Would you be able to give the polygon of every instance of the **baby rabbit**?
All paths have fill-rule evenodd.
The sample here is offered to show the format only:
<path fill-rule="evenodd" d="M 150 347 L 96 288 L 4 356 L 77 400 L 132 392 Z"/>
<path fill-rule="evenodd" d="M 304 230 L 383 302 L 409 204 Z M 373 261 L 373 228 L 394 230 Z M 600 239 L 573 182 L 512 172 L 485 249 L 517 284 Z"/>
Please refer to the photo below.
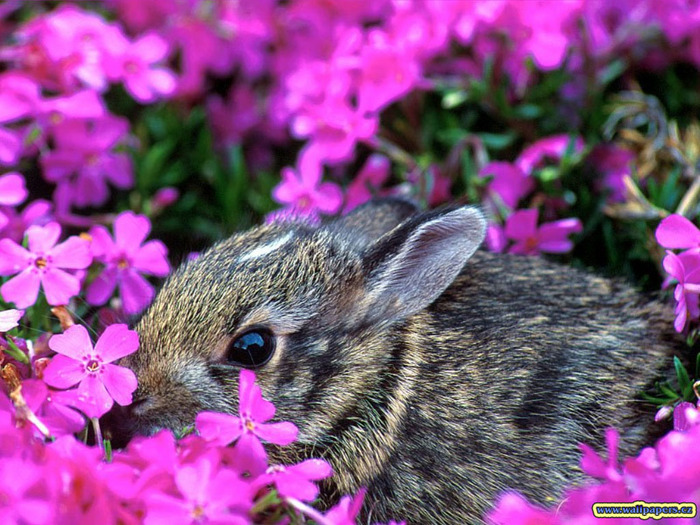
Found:
<path fill-rule="evenodd" d="M 406 519 L 412 524 L 478 524 L 500 491 L 510 487 L 543 504 L 552 503 L 565 485 L 579 477 L 579 441 L 600 445 L 607 425 L 621 429 L 621 452 L 633 453 L 646 443 L 649 419 L 633 398 L 651 382 L 677 343 L 671 330 L 672 313 L 663 304 L 649 300 L 628 286 L 537 258 L 478 252 L 487 225 L 479 209 L 458 205 L 423 213 L 404 200 L 388 199 L 368 203 L 347 216 L 317 228 L 301 222 L 264 225 L 224 240 L 174 272 L 137 326 L 142 348 L 123 362 L 137 373 L 140 385 L 124 422 L 128 433 L 151 433 L 160 428 L 183 429 L 203 410 L 237 413 L 238 369 L 254 368 L 264 395 L 278 407 L 277 419 L 293 421 L 300 429 L 298 444 L 270 449 L 272 461 L 285 462 L 322 456 L 332 463 L 336 475 L 322 486 L 326 506 L 342 495 L 368 486 L 364 517 L 373 520 Z"/>

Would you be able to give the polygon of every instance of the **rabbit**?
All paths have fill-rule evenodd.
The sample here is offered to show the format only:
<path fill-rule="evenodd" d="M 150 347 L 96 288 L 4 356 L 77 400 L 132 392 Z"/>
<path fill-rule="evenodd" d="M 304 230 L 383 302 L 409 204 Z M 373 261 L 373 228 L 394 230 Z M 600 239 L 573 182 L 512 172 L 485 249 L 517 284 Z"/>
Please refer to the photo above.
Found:
<path fill-rule="evenodd" d="M 322 506 L 331 506 L 341 496 L 367 486 L 363 517 L 368 520 L 406 519 L 412 524 L 481 523 L 501 491 L 514 489 L 542 505 L 552 504 L 567 484 L 581 480 L 579 442 L 601 447 L 606 426 L 616 426 L 621 432 L 620 452 L 632 454 L 650 441 L 649 414 L 636 398 L 668 364 L 672 350 L 680 344 L 671 328 L 671 308 L 624 284 L 539 258 L 480 251 L 487 223 L 479 208 L 457 204 L 421 213 L 413 203 L 397 198 L 371 201 L 340 219 L 318 226 L 292 221 L 260 226 L 223 240 L 173 273 L 137 325 L 141 348 L 122 362 L 137 374 L 139 385 L 132 404 L 120 417 L 114 435 L 151 434 L 162 428 L 177 430 L 192 424 L 198 412 L 205 410 L 237 414 L 239 368 L 253 368 L 265 397 L 277 406 L 276 420 L 293 421 L 299 428 L 298 443 L 268 449 L 273 462 L 287 463 L 320 456 L 330 461 L 335 474 L 322 484 Z"/>

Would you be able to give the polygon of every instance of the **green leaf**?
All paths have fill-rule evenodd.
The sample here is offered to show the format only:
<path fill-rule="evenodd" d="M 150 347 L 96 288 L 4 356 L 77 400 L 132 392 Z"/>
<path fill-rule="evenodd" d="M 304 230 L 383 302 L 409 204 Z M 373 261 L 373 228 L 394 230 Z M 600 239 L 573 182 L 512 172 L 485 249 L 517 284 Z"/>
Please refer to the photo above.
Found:
<path fill-rule="evenodd" d="M 482 141 L 485 147 L 492 150 L 502 150 L 512 145 L 518 135 L 514 132 L 506 132 L 502 134 L 488 133 L 481 133 L 477 134 Z"/>
<path fill-rule="evenodd" d="M 688 399 L 692 394 L 692 383 L 686 370 L 677 356 L 674 356 L 674 365 L 679 385 L 683 398 Z"/>

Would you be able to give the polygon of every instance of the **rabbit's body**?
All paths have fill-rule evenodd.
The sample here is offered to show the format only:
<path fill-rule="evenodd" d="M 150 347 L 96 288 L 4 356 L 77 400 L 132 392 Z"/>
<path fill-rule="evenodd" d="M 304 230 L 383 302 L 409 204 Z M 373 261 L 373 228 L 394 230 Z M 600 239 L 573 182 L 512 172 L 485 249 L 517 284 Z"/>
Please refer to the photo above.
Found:
<path fill-rule="evenodd" d="M 478 212 L 467 207 L 431 212 L 403 222 L 414 209 L 402 200 L 371 203 L 346 218 L 321 228 L 293 225 L 260 227 L 222 242 L 174 274 L 138 325 L 142 348 L 126 361 L 139 376 L 138 399 L 129 416 L 130 432 L 149 432 L 162 427 L 179 429 L 191 423 L 199 410 L 237 411 L 237 348 L 244 334 L 272 334 L 275 348 L 268 362 L 255 369 L 264 395 L 277 405 L 277 419 L 293 421 L 300 428 L 299 443 L 270 450 L 273 460 L 284 462 L 322 456 L 331 462 L 336 474 L 324 486 L 323 499 L 330 505 L 340 495 L 367 485 L 366 513 L 373 521 L 406 518 L 412 524 L 477 523 L 501 490 L 511 487 L 544 504 L 553 502 L 565 485 L 578 477 L 579 442 L 600 443 L 607 425 L 621 429 L 623 452 L 633 452 L 647 442 L 648 414 L 643 420 L 636 395 L 651 383 L 675 344 L 668 309 L 621 284 L 539 259 L 475 252 L 484 235 L 484 220 Z"/>

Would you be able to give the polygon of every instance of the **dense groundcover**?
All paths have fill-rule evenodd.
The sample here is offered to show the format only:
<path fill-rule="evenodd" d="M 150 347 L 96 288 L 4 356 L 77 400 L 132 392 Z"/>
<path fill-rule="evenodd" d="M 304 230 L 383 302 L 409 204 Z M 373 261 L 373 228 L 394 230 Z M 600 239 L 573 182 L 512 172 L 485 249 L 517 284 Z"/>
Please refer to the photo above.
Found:
<path fill-rule="evenodd" d="M 283 466 L 269 465 L 261 440 L 284 445 L 296 439 L 295 422 L 270 422 L 273 406 L 263 399 L 252 372 L 241 373 L 241 417 L 200 414 L 194 428 L 137 439 L 118 452 L 101 438 L 99 418 L 115 404 L 128 405 L 137 386 L 134 374 L 114 362 L 138 349 L 138 337 L 128 322 L 150 304 L 157 283 L 178 263 L 224 235 L 263 220 L 317 220 L 349 211 L 374 196 L 402 195 L 431 208 L 454 199 L 481 203 L 489 217 L 488 250 L 552 258 L 626 279 L 647 290 L 661 292 L 675 307 L 674 329 L 688 338 L 688 353 L 676 361 L 675 374 L 643 396 L 659 409 L 654 424 L 673 428 L 653 446 L 628 459 L 616 456 L 617 431 L 608 429 L 606 452 L 582 445 L 581 468 L 591 477 L 585 486 L 571 489 L 550 510 L 536 507 L 516 493 L 505 492 L 485 519 L 493 523 L 589 523 L 594 501 L 700 502 L 700 414 L 697 410 L 700 360 L 695 346 L 700 315 L 700 231 L 695 225 L 700 207 L 700 5 L 690 0 L 540 0 L 285 0 L 106 0 L 102 2 L 5 1 L 0 7 L 0 351 L 3 359 L 0 397 L 0 522 L 5 523 L 357 523 L 364 493 L 346 495 L 332 510 L 315 510 L 316 482 L 333 474 L 323 459 Z"/>

